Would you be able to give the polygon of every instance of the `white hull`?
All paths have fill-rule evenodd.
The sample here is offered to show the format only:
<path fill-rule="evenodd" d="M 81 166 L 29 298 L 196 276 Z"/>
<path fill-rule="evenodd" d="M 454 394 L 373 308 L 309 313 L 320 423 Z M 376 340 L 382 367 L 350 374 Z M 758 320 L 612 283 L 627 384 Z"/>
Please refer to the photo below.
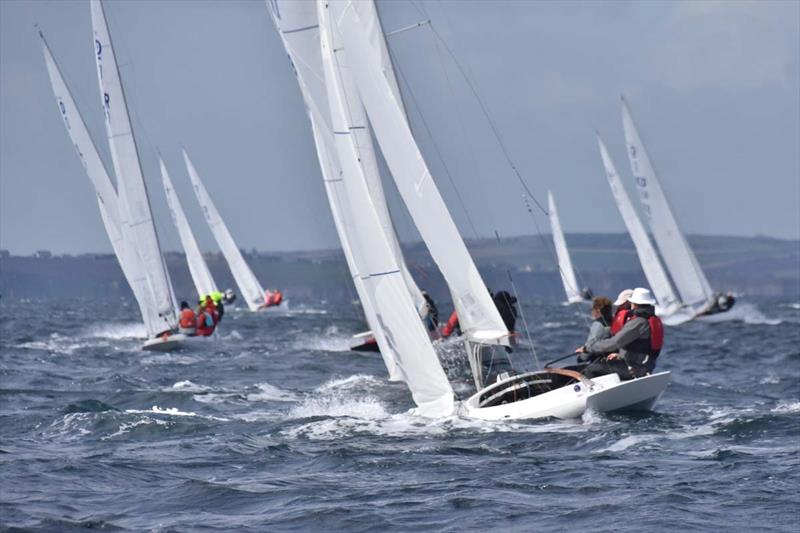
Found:
<path fill-rule="evenodd" d="M 146 351 L 150 351 L 167 352 L 182 349 L 186 349 L 205 348 L 212 345 L 216 337 L 216 333 L 210 337 L 194 336 L 188 336 L 184 334 L 177 333 L 171 335 L 166 338 L 160 338 L 149 339 L 143 344 L 142 349 Z"/>
<path fill-rule="evenodd" d="M 553 417 L 563 419 L 578 418 L 588 409 L 603 412 L 619 410 L 648 410 L 652 408 L 670 381 L 670 372 L 663 372 L 644 377 L 622 382 L 615 373 L 590 379 L 582 378 L 559 388 L 525 399 L 484 407 L 480 406 L 481 402 L 487 402 L 487 391 L 500 389 L 504 383 L 512 386 L 514 382 L 520 380 L 520 376 L 514 376 L 483 389 L 464 402 L 468 416 L 484 420 L 501 420 L 536 419 Z M 530 379 L 536 378 L 538 373 L 525 374 Z"/>

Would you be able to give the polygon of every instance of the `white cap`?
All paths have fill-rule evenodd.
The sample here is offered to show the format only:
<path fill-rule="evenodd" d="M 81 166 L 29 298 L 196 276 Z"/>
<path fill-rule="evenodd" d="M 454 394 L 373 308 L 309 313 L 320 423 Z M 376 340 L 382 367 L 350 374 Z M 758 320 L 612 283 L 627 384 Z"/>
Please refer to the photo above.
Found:
<path fill-rule="evenodd" d="M 656 301 L 649 289 L 643 288 L 636 288 L 628 300 L 632 303 L 639 305 L 655 305 Z"/>
<path fill-rule="evenodd" d="M 613 304 L 615 306 L 619 306 L 623 304 L 629 300 L 634 291 L 631 289 L 626 289 L 621 291 L 618 296 L 616 300 Z"/>

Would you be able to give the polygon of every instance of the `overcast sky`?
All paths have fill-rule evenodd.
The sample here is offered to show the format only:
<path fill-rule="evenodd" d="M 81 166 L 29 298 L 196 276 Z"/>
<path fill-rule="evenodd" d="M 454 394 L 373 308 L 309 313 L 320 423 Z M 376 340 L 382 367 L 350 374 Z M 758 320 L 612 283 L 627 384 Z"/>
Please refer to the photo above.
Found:
<path fill-rule="evenodd" d="M 417 2 L 378 2 L 387 33 L 427 18 L 456 56 L 480 94 L 514 163 L 542 204 L 548 188 L 554 191 L 566 232 L 620 232 L 625 230 L 605 180 L 593 131 L 601 130 L 630 192 L 633 188 L 622 135 L 619 95 L 625 93 L 683 231 L 687 233 L 800 237 L 800 2 Z M 112 1 L 105 4 L 130 104 L 161 240 L 168 251 L 180 248 L 167 211 L 154 154 L 162 152 L 202 249 L 216 249 L 193 195 L 179 152 L 185 145 L 240 247 L 277 251 L 338 246 L 298 88 L 263 1 Z M 96 78 L 88 0 L 1 0 L 0 5 L 0 247 L 25 255 L 41 248 L 70 253 L 111 251 L 91 188 L 56 110 L 34 23 L 43 30 L 110 169 Z M 390 36 L 416 135 L 463 236 L 529 234 L 537 230 L 522 201 L 521 190 L 464 79 L 428 26 Z M 402 239 L 418 238 L 392 189 L 388 192 Z M 538 212 L 536 222 L 546 232 L 547 220 Z"/>

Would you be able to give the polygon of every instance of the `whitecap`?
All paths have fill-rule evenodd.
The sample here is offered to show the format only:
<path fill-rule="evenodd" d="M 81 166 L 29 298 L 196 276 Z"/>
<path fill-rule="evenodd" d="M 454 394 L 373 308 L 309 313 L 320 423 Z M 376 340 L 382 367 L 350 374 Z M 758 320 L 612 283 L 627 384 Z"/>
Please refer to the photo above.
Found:
<path fill-rule="evenodd" d="M 84 331 L 84 335 L 91 338 L 98 338 L 122 340 L 123 339 L 142 339 L 147 337 L 146 329 L 143 323 L 105 323 L 91 326 Z"/>
<path fill-rule="evenodd" d="M 300 398 L 297 394 L 291 391 L 285 390 L 265 382 L 256 385 L 260 392 L 246 394 L 246 399 L 251 402 L 268 401 L 290 402 L 299 400 Z"/>
<path fill-rule="evenodd" d="M 781 400 L 771 411 L 772 413 L 783 414 L 789 414 L 800 413 L 800 401 L 795 400 L 791 401 Z"/>
<path fill-rule="evenodd" d="M 204 415 L 191 412 L 180 411 L 178 408 L 161 408 L 155 404 L 150 410 L 143 410 L 131 409 L 125 410 L 125 413 L 132 414 L 154 414 L 179 417 L 195 417 L 218 421 L 227 421 L 230 419 L 208 415 Z"/>

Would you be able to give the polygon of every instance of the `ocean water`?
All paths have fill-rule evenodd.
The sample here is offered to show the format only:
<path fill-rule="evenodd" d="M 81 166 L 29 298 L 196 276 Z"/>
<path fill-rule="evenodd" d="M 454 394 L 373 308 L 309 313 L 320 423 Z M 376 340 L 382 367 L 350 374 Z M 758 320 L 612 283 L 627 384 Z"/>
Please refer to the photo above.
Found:
<path fill-rule="evenodd" d="M 404 385 L 387 382 L 379 355 L 348 352 L 348 336 L 365 329 L 356 309 L 323 304 L 289 305 L 288 309 L 259 314 L 229 309 L 218 337 L 205 350 L 160 354 L 139 352 L 137 309 L 118 301 L 0 301 L 0 523 L 5 530 L 233 531 L 530 530 L 652 531 L 695 530 L 740 531 L 799 531 L 800 520 L 800 302 L 743 299 L 730 317 L 717 323 L 697 322 L 666 330 L 666 349 L 658 365 L 673 372 L 673 381 L 652 414 L 589 414 L 572 421 L 482 422 L 456 417 L 434 420 L 408 415 L 412 402 Z M 551 304 L 524 309 L 540 361 L 568 353 L 584 339 L 585 322 L 577 308 Z M 530 352 L 516 352 L 513 361 L 522 368 L 535 366 Z"/>

